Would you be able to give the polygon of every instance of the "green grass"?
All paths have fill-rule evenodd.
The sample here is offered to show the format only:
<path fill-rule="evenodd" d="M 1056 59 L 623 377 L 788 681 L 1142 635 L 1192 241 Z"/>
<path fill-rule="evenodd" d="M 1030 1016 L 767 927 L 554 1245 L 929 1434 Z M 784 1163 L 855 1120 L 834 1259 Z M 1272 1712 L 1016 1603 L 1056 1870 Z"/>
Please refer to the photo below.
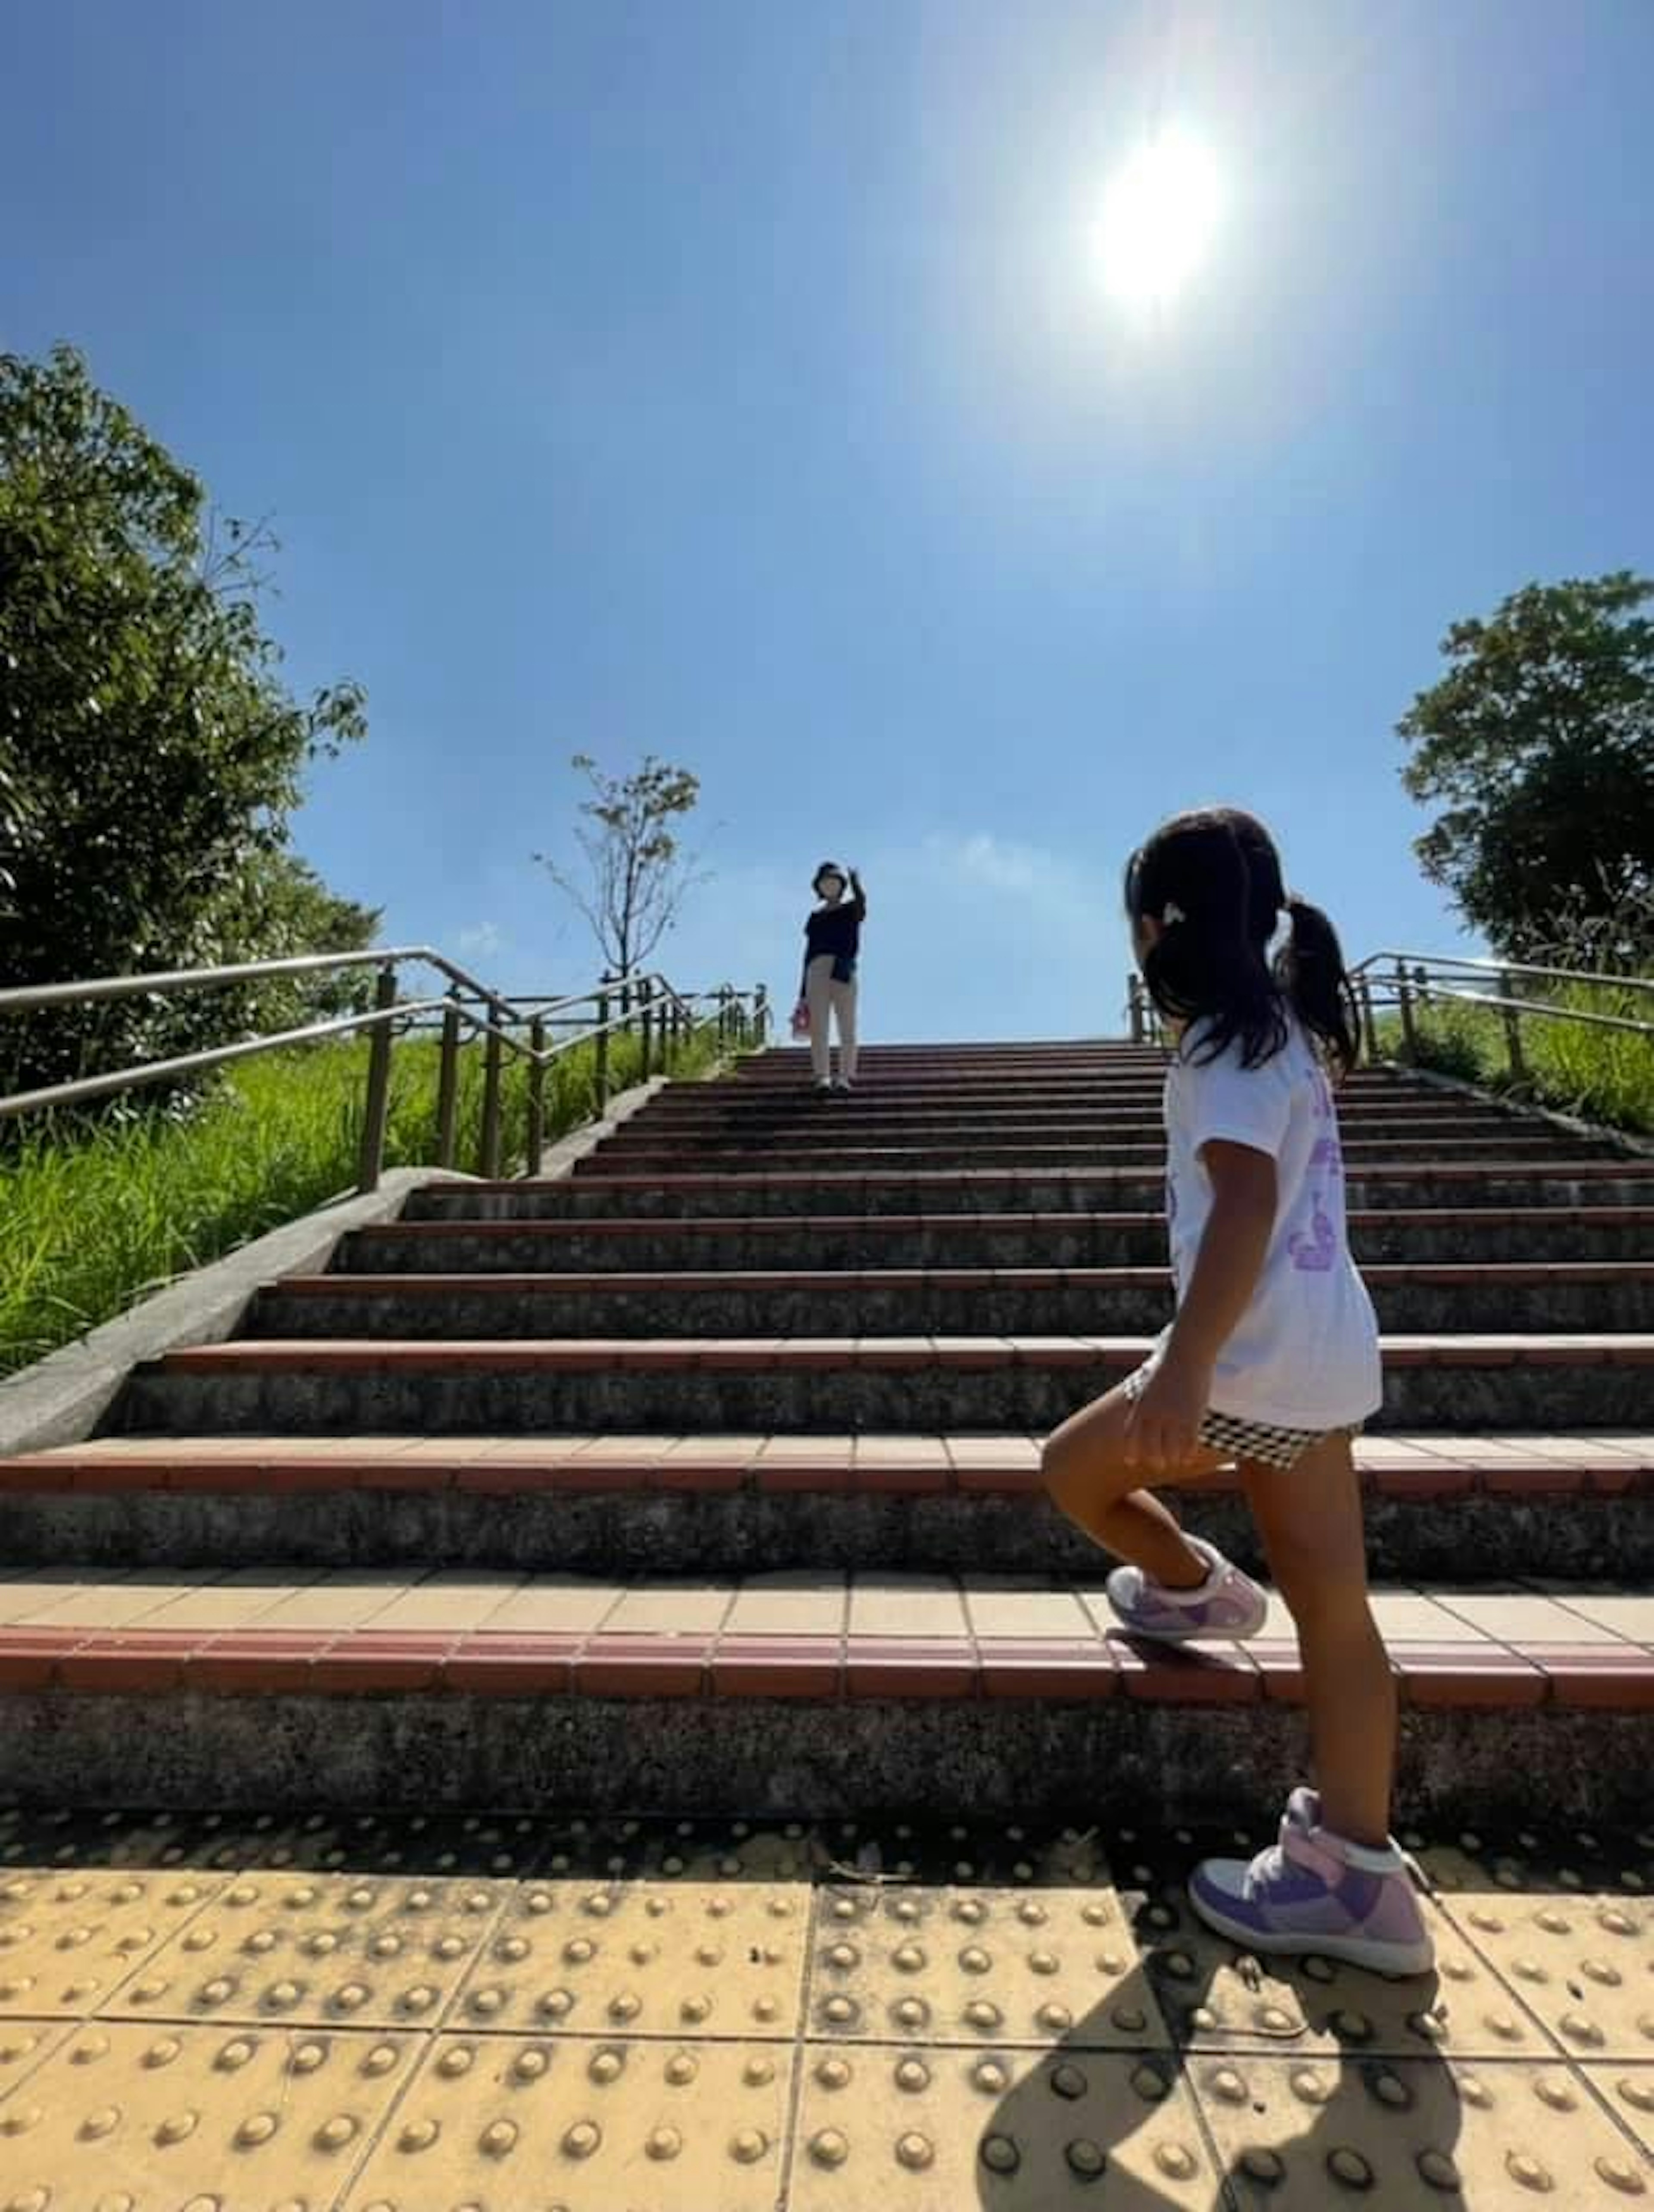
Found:
<path fill-rule="evenodd" d="M 88 1130 L 83 1124 L 28 1124 L 15 1151 L 0 1155 L 0 1375 L 23 1366 L 124 1310 L 148 1292 L 354 1187 L 368 1045 L 353 1041 L 248 1060 L 180 1113 L 148 1112 Z M 403 1039 L 393 1052 L 385 1166 L 427 1164 L 433 1160 L 439 1048 L 433 1041 Z M 545 1085 L 546 1142 L 592 1119 L 596 1102 L 592 1048 L 580 1045 L 552 1064 Z M 481 1147 L 482 1050 L 473 1044 L 462 1050 L 456 1165 L 475 1171 Z M 527 1069 L 508 1054 L 502 1087 L 502 1156 L 507 1173 L 521 1168 L 527 1140 Z M 672 1073 L 685 1077 L 707 1073 L 719 1060 L 715 1030 L 706 1029 L 681 1047 Z M 637 1077 L 639 1050 L 632 1038 L 611 1040 L 610 1078 L 616 1091 Z"/>
<path fill-rule="evenodd" d="M 1439 1003 L 1415 1010 L 1419 1065 L 1508 1095 L 1522 1097 L 1596 1123 L 1639 1134 L 1654 1134 L 1654 1037 L 1530 1015 L 1519 1021 L 1526 1076 L 1512 1072 L 1504 1016 L 1494 1010 Z M 1603 985 L 1562 987 L 1547 1003 L 1647 1021 L 1654 1017 L 1654 994 Z M 1384 1056 L 1401 1057 L 1403 1041 L 1398 1018 L 1379 1023 L 1379 1047 Z"/>

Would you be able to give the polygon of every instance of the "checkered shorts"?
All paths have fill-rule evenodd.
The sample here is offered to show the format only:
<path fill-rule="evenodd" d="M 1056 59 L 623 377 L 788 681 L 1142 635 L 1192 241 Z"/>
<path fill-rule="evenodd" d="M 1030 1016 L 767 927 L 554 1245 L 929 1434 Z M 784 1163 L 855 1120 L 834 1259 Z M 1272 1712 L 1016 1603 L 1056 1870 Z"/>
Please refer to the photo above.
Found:
<path fill-rule="evenodd" d="M 1309 1449 L 1331 1437 L 1354 1437 L 1360 1432 L 1360 1423 L 1328 1431 L 1302 1431 L 1207 1412 L 1197 1431 L 1199 1443 L 1228 1458 L 1247 1460 L 1282 1470 L 1290 1470 Z M 1147 1364 L 1128 1378 L 1124 1388 L 1133 1399 L 1142 1395 L 1154 1370 Z"/>

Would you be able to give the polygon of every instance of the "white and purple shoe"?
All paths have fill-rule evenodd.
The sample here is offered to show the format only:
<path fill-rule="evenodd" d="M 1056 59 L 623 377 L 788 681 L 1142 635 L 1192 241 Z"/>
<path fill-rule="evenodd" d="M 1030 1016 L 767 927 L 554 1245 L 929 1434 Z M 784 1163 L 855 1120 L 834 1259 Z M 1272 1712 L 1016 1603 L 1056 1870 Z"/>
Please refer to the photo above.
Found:
<path fill-rule="evenodd" d="M 1279 1841 L 1249 1862 L 1214 1858 L 1197 1867 L 1189 1884 L 1191 1905 L 1205 1924 L 1251 1953 L 1281 1955 L 1317 1954 L 1396 1978 L 1427 1974 L 1434 1966 L 1433 1945 L 1403 1856 L 1392 1841 L 1381 1850 L 1354 1844 L 1320 1825 L 1320 1799 L 1314 1790 L 1302 1786 L 1293 1792 L 1280 1826 Z"/>
<path fill-rule="evenodd" d="M 1121 1566 L 1109 1575 L 1106 1587 L 1111 1605 L 1121 1624 L 1136 1636 L 1175 1644 L 1197 1638 L 1238 1640 L 1255 1636 L 1264 1626 L 1268 1601 L 1261 1588 L 1204 1539 L 1188 1537 L 1190 1547 L 1209 1566 L 1204 1583 L 1187 1591 L 1168 1589 L 1134 1565 Z"/>

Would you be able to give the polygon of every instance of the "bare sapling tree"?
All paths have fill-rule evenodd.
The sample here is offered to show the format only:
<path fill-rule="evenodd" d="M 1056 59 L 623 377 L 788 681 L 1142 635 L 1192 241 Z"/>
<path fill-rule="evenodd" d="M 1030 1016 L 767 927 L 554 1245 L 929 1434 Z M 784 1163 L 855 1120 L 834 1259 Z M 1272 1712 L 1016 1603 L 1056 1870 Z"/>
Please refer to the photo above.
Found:
<path fill-rule="evenodd" d="M 686 849 L 680 832 L 700 800 L 700 779 L 689 771 L 646 755 L 639 766 L 623 776 L 607 772 L 589 755 L 577 754 L 570 764 L 590 785 L 591 795 L 580 802 L 573 836 L 581 860 L 571 865 L 541 852 L 531 856 L 590 925 L 606 970 L 623 978 L 644 966 L 675 924 L 689 894 L 711 876 L 696 854 Z"/>

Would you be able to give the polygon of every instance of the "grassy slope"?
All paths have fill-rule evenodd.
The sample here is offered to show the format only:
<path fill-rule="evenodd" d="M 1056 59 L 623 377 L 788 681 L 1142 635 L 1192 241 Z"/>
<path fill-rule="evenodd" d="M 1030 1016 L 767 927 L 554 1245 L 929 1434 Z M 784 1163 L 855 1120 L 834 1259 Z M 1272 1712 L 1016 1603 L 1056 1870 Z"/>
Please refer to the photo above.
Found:
<path fill-rule="evenodd" d="M 1500 1091 L 1511 1091 L 1597 1123 L 1641 1134 L 1654 1134 L 1654 1040 L 1636 1034 L 1527 1017 L 1520 1022 L 1528 1076 L 1520 1083 L 1512 1073 L 1503 1017 L 1486 1009 L 1439 1005 L 1420 1010 L 1416 1017 L 1420 1065 Z M 1647 1020 L 1654 1012 L 1654 1002 L 1646 993 L 1605 991 L 1600 988 L 1578 998 L 1582 1009 Z M 1380 1024 L 1380 1047 L 1388 1054 L 1397 1054 L 1402 1042 L 1398 1021 Z"/>
<path fill-rule="evenodd" d="M 353 1042 L 248 1061 L 179 1120 L 155 1114 L 90 1133 L 27 1132 L 20 1153 L 0 1158 L 0 1374 L 19 1368 L 124 1310 L 148 1291 L 346 1191 L 354 1184 L 367 1046 Z M 433 1158 L 438 1049 L 434 1042 L 403 1040 L 394 1053 L 386 1166 L 420 1165 Z M 547 1141 L 591 1118 L 595 1103 L 590 1048 L 567 1053 L 548 1074 L 545 1099 Z M 480 1137 L 482 1068 L 479 1048 L 462 1054 L 457 1165 L 475 1168 Z M 524 1066 L 508 1056 L 503 1092 L 503 1158 L 520 1166 L 525 1141 L 526 1081 Z M 715 1063 L 716 1039 L 706 1034 L 687 1047 L 673 1072 L 694 1075 Z M 636 1076 L 637 1047 L 624 1037 L 614 1041 L 610 1071 L 616 1090 Z"/>

